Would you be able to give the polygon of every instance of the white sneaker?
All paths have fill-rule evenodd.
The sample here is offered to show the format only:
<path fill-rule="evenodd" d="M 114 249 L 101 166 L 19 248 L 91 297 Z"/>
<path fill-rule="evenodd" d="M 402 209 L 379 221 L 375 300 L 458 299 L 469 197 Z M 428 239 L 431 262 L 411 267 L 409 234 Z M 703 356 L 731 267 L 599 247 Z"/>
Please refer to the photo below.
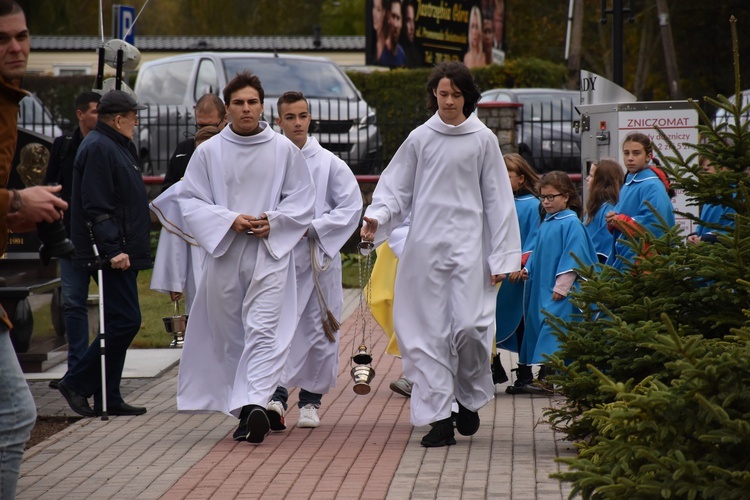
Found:
<path fill-rule="evenodd" d="M 315 428 L 319 426 L 320 422 L 318 414 L 318 407 L 313 404 L 308 404 L 301 408 L 300 409 L 300 416 L 296 427 L 303 428 Z"/>
<path fill-rule="evenodd" d="M 283 405 L 280 401 L 272 401 L 267 404 L 267 413 L 270 425 L 270 429 L 273 431 L 282 431 L 286 429 L 285 422 L 285 411 Z"/>

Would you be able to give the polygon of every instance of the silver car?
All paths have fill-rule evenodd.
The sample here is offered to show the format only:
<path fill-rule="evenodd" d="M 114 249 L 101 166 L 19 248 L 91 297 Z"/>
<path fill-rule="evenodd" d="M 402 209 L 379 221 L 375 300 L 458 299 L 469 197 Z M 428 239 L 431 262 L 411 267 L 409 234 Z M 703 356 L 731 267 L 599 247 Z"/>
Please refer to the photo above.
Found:
<path fill-rule="evenodd" d="M 571 173 L 580 172 L 581 154 L 580 150 L 581 136 L 574 131 L 572 123 L 576 114 L 575 107 L 579 102 L 579 91 L 541 88 L 499 88 L 485 91 L 481 94 L 480 102 L 502 102 L 519 103 L 523 105 L 518 127 L 519 138 L 518 151 L 538 172 L 547 172 L 553 170 L 561 170 Z"/>
<path fill-rule="evenodd" d="M 347 162 L 356 174 L 370 173 L 379 162 L 381 143 L 374 112 L 344 72 L 333 62 L 325 58 L 262 53 L 230 53 L 200 52 L 166 58 L 144 63 L 138 73 L 134 89 L 140 104 L 149 104 L 149 109 L 140 112 L 140 125 L 136 140 L 147 173 L 157 175 L 165 174 L 168 161 L 177 144 L 195 132 L 193 107 L 198 98 L 207 93 L 220 94 L 227 83 L 239 71 L 250 70 L 260 78 L 265 92 L 264 107 L 266 120 L 275 126 L 277 98 L 288 90 L 302 91 L 308 99 L 313 120 L 310 132 L 323 146 Z"/>
<path fill-rule="evenodd" d="M 58 137 L 62 135 L 62 130 L 58 126 L 51 113 L 46 109 L 41 101 L 36 95 L 32 94 L 25 97 L 20 101 L 20 107 L 18 117 L 18 126 L 37 133 L 53 138 Z"/>

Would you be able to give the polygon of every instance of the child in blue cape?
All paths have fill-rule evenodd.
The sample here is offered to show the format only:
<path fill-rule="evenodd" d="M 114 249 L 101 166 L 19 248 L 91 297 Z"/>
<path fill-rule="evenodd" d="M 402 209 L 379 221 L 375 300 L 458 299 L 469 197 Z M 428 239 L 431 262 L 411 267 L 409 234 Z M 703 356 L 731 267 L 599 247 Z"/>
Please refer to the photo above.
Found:
<path fill-rule="evenodd" d="M 697 244 L 702 242 L 715 243 L 719 234 L 725 234 L 733 230 L 735 224 L 734 219 L 735 210 L 727 206 L 707 203 L 701 208 L 700 219 L 704 224 L 697 226 L 695 232 L 688 235 L 687 242 L 691 244 Z M 700 159 L 700 165 L 703 171 L 707 174 L 716 174 L 716 169 L 706 157 Z M 723 226 L 722 228 L 715 228 L 707 227 L 706 224 L 715 224 Z"/>
<path fill-rule="evenodd" d="M 519 363 L 528 365 L 544 363 L 546 356 L 558 351 L 558 340 L 544 312 L 566 321 L 571 321 L 578 310 L 568 299 L 569 292 L 578 286 L 576 269 L 579 265 L 574 256 L 580 260 L 583 267 L 597 263 L 596 251 L 580 219 L 581 203 L 577 190 L 567 174 L 558 170 L 544 175 L 540 182 L 540 198 L 546 215 L 539 229 L 535 249 L 522 273 L 529 290 L 528 306 L 525 314 L 526 328 L 519 354 Z M 546 367 L 542 366 L 538 380 L 523 386 L 524 392 L 534 394 L 551 394 L 551 388 L 545 383 Z"/>
<path fill-rule="evenodd" d="M 521 155 L 513 153 L 504 155 L 504 159 L 514 194 L 514 200 L 521 234 L 522 256 L 521 268 L 533 251 L 539 225 L 541 221 L 540 205 L 537 185 L 540 177 Z M 519 272 L 508 274 L 507 279 L 503 281 L 497 294 L 496 307 L 496 347 L 518 353 L 523 337 L 524 285 Z M 533 380 L 531 366 L 519 364 L 515 383 L 506 388 L 506 392 L 510 394 L 520 393 L 522 387 Z M 494 356 L 492 370 L 494 384 L 506 383 L 508 377 L 501 363 L 499 353 Z"/>
<path fill-rule="evenodd" d="M 607 227 L 606 220 L 606 214 L 613 210 L 619 199 L 619 193 L 623 184 L 624 176 L 623 169 L 617 161 L 611 158 L 605 158 L 596 163 L 592 163 L 586 178 L 588 193 L 585 209 L 584 226 L 594 245 L 600 263 L 605 263 L 613 248 L 613 236 Z"/>
<path fill-rule="evenodd" d="M 605 263 L 622 270 L 626 261 L 637 263 L 638 256 L 623 241 L 619 241 L 623 234 L 636 235 L 645 229 L 659 237 L 665 233 L 659 226 L 660 222 L 656 212 L 665 220 L 668 226 L 674 226 L 675 220 L 670 195 L 670 187 L 665 175 L 656 167 L 650 168 L 648 164 L 652 157 L 653 150 L 650 138 L 644 134 L 636 132 L 626 135 L 622 146 L 623 158 L 627 171 L 625 182 L 620 191 L 619 201 L 613 210 L 606 215 L 606 221 L 614 236 L 613 249 Z M 654 212 L 646 203 L 647 201 L 653 206 Z"/>

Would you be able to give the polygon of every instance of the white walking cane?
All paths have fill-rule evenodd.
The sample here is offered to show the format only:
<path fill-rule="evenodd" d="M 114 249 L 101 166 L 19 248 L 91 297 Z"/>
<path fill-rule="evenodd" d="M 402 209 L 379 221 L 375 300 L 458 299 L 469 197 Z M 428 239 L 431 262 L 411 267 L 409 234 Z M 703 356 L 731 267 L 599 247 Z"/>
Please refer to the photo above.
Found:
<path fill-rule="evenodd" d="M 96 244 L 93 232 L 93 224 L 90 220 L 87 225 L 93 250 L 95 256 L 98 276 L 98 293 L 99 315 L 99 331 L 98 335 L 101 359 L 101 373 L 102 395 L 102 409 L 101 420 L 105 421 L 108 420 L 106 385 L 105 336 L 105 323 L 103 277 L 103 262 L 99 254 Z"/>

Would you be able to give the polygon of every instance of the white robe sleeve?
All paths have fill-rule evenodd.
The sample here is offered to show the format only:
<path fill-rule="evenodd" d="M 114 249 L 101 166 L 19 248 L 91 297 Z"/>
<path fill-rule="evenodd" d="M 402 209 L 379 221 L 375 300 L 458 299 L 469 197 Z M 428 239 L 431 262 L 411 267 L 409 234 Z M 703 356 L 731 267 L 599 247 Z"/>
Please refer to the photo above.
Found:
<path fill-rule="evenodd" d="M 211 174 L 208 158 L 207 148 L 199 148 L 192 156 L 183 179 L 183 187 L 179 199 L 180 207 L 193 236 L 201 247 L 212 256 L 216 258 L 222 256 L 227 250 L 237 234 L 231 228 L 233 223 L 239 214 L 230 210 L 223 206 L 218 204 L 212 189 Z"/>
<path fill-rule="evenodd" d="M 374 242 L 376 247 L 388 239 L 393 229 L 402 224 L 412 210 L 412 205 L 418 160 L 413 132 L 398 149 L 388 166 L 381 175 L 372 196 L 372 203 L 366 210 L 366 217 L 378 219 L 378 228 L 376 232 Z"/>
<path fill-rule="evenodd" d="M 329 258 L 333 258 L 341 249 L 356 229 L 362 210 L 362 196 L 356 179 L 347 164 L 336 158 L 332 157 L 327 181 L 326 198 L 326 207 L 331 207 L 311 222 L 316 234 L 315 239 L 318 246 Z"/>
<path fill-rule="evenodd" d="M 489 252 L 487 260 L 491 274 L 503 274 L 519 270 L 521 261 L 521 244 L 520 231 L 515 206 L 515 202 L 506 167 L 500 150 L 495 143 L 486 148 L 485 157 L 480 180 L 485 219 L 488 230 L 489 242 Z"/>
<path fill-rule="evenodd" d="M 268 237 L 262 240 L 272 257 L 277 260 L 288 254 L 302 238 L 314 216 L 315 190 L 309 168 L 301 152 L 297 149 L 293 155 L 287 157 L 284 175 L 281 185 L 280 201 L 273 209 L 264 212 L 269 220 L 270 230 Z"/>

